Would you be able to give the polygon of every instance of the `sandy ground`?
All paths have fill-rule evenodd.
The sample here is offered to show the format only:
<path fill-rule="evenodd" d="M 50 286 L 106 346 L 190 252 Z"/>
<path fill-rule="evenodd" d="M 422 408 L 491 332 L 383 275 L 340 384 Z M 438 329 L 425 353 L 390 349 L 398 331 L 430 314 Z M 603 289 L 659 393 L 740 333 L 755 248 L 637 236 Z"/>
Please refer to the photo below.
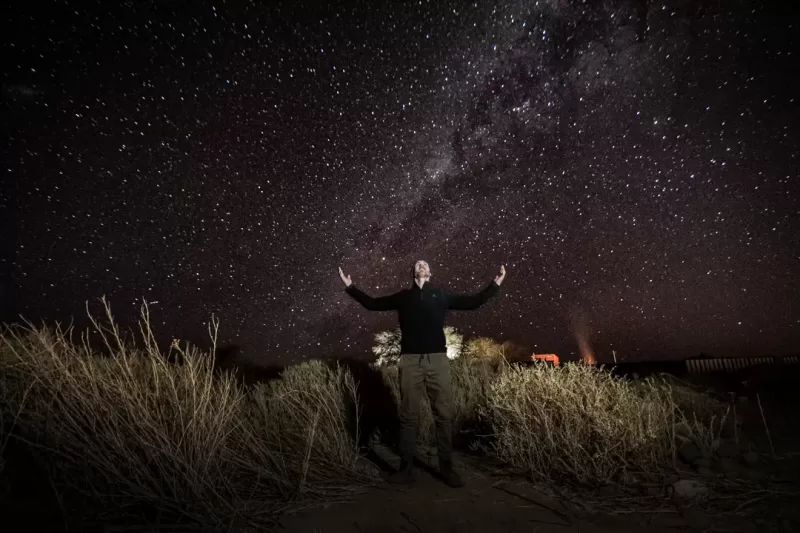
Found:
<path fill-rule="evenodd" d="M 580 503 L 557 497 L 546 487 L 503 474 L 501 468 L 486 457 L 456 454 L 456 464 L 466 483 L 466 487 L 455 489 L 446 486 L 436 475 L 435 458 L 423 458 L 421 467 L 417 469 L 417 482 L 410 486 L 395 486 L 381 481 L 353 499 L 351 494 L 342 494 L 342 502 L 332 502 L 285 516 L 276 531 L 320 533 L 344 532 L 411 533 L 455 532 L 462 533 L 481 532 L 540 533 L 591 532 L 599 533 L 652 531 L 659 533 L 687 531 L 751 533 L 773 531 L 788 533 L 800 530 L 800 506 L 785 498 L 768 512 L 775 520 L 745 520 L 741 515 L 711 516 L 700 507 L 680 507 L 665 495 L 656 497 L 655 505 L 642 507 L 638 513 L 631 513 L 631 500 L 603 491 L 602 496 L 611 512 L 604 514 L 588 514 Z M 46 481 L 25 478 L 32 487 L 21 487 L 17 497 L 5 500 L 0 497 L 0 515 L 8 521 L 26 524 L 26 531 L 67 531 L 56 503 L 45 501 L 35 487 L 41 488 Z M 397 466 L 397 457 L 383 449 L 371 461 L 388 470 Z M 793 464 L 782 463 L 775 468 L 797 471 L 800 466 L 800 455 Z M 763 491 L 745 497 L 748 504 L 757 502 L 765 495 Z M 102 528 L 83 531 L 123 531 L 120 527 Z M 9 462 L 7 471 L 15 470 L 15 464 Z"/>
<path fill-rule="evenodd" d="M 417 533 L 441 532 L 445 533 L 496 532 L 521 533 L 612 532 L 677 531 L 691 524 L 678 515 L 647 520 L 650 524 L 644 524 L 642 518 L 621 520 L 611 517 L 586 517 L 568 509 L 530 484 L 521 480 L 497 479 L 475 467 L 475 461 L 460 455 L 457 460 L 466 486 L 457 490 L 446 486 L 436 477 L 434 469 L 417 470 L 417 482 L 411 486 L 396 486 L 385 483 L 360 496 L 353 502 L 332 504 L 286 517 L 281 523 L 283 530 L 294 532 L 330 533 L 334 532 Z"/>

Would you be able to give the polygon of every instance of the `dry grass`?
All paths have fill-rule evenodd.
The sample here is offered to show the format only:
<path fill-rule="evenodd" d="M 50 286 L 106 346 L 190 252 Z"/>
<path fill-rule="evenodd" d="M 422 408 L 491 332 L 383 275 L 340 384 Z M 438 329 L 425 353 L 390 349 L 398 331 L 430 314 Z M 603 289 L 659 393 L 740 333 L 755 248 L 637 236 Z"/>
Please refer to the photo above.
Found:
<path fill-rule="evenodd" d="M 658 381 L 660 386 L 670 391 L 670 399 L 674 406 L 675 419 L 673 424 L 674 432 L 674 441 L 678 446 L 682 441 L 692 441 L 706 457 L 714 454 L 719 445 L 721 435 L 727 427 L 735 426 L 737 422 L 731 416 L 731 405 L 722 403 L 697 389 L 668 376 L 665 376 Z"/>
<path fill-rule="evenodd" d="M 315 500 L 341 497 L 373 479 L 357 462 L 354 430 L 358 419 L 348 408 L 356 403 L 356 388 L 348 373 L 312 362 L 289 369 L 279 382 L 245 390 L 230 374 L 215 375 L 211 355 L 174 341 L 168 354 L 160 353 L 153 339 L 145 306 L 140 327 L 142 350 L 124 341 L 104 300 L 108 325 L 93 321 L 111 356 L 100 356 L 83 335 L 80 342 L 73 342 L 71 330 L 39 328 L 29 324 L 24 328 L 6 329 L 0 360 L 4 383 L 29 392 L 26 402 L 7 385 L 1 399 L 3 413 L 19 413 L 15 435 L 42 450 L 54 461 L 60 486 L 122 509 L 143 506 L 213 528 L 235 524 L 263 527 L 281 511 L 308 505 Z M 217 323 L 208 328 L 215 348 Z"/>
<path fill-rule="evenodd" d="M 338 366 L 332 368 L 319 361 L 312 361 L 286 369 L 279 380 L 255 385 L 251 400 L 241 414 L 246 424 L 240 440 L 247 443 L 239 457 L 248 459 L 250 468 L 269 468 L 271 477 L 277 481 L 281 496 L 292 499 L 297 494 L 323 499 L 330 497 L 333 486 L 342 497 L 348 491 L 342 484 L 342 479 L 360 484 L 372 482 L 376 472 L 360 462 L 356 436 L 358 432 L 358 416 L 354 416 L 357 403 L 357 388 L 352 376 L 345 368 Z M 269 445 L 264 447 L 265 438 Z"/>
<path fill-rule="evenodd" d="M 674 464 L 677 450 L 676 427 L 682 428 L 683 435 L 693 440 L 705 451 L 710 451 L 718 439 L 727 412 L 724 406 L 675 381 L 657 378 L 634 382 L 613 376 L 609 371 L 578 363 L 554 367 L 542 364 L 523 366 L 493 360 L 462 358 L 451 363 L 454 388 L 455 431 L 480 425 L 488 431 L 476 444 L 515 468 L 524 471 L 535 479 L 554 479 L 581 484 L 605 484 L 619 480 L 629 471 L 659 473 Z M 434 445 L 433 417 L 428 402 L 422 401 L 418 444 L 429 447 Z M 383 368 L 384 378 L 399 400 L 398 378 L 396 368 Z"/>
<path fill-rule="evenodd" d="M 210 528 L 237 526 L 264 528 L 283 512 L 348 497 L 376 480 L 376 470 L 361 460 L 357 444 L 359 431 L 358 388 L 351 373 L 343 367 L 315 361 L 287 368 L 279 379 L 246 388 L 231 375 L 212 368 L 218 323 L 210 323 L 211 353 L 175 341 L 166 354 L 158 351 L 145 305 L 139 326 L 139 346 L 123 337 L 104 299 L 105 323 L 91 319 L 104 344 L 102 355 L 83 334 L 76 342 L 71 329 L 25 326 L 6 329 L 0 347 L 0 410 L 4 439 L 14 425 L 14 436 L 43 451 L 55 473 L 54 484 L 62 490 L 117 509 L 146 508 Z M 657 378 L 636 382 L 616 378 L 607 371 L 582 364 L 518 366 L 493 357 L 463 357 L 451 362 L 454 392 L 454 431 L 478 433 L 479 446 L 537 479 L 556 479 L 581 484 L 607 484 L 632 471 L 660 472 L 675 461 L 677 432 L 710 450 L 717 441 L 727 413 L 718 403 L 676 382 Z M 419 443 L 430 446 L 434 444 L 433 419 L 428 402 L 422 401 Z M 399 401 L 397 367 L 383 367 L 384 380 Z"/>
<path fill-rule="evenodd" d="M 568 364 L 557 367 L 538 365 L 531 367 L 506 367 L 492 382 L 486 405 L 482 409 L 483 415 L 493 422 L 494 437 L 491 447 L 500 458 L 529 472 L 535 478 L 565 477 L 580 483 L 606 483 L 617 478 L 627 470 L 657 470 L 671 462 L 674 446 L 672 425 L 676 408 L 669 389 L 654 381 L 636 384 L 614 377 L 608 372 L 583 364 Z"/>

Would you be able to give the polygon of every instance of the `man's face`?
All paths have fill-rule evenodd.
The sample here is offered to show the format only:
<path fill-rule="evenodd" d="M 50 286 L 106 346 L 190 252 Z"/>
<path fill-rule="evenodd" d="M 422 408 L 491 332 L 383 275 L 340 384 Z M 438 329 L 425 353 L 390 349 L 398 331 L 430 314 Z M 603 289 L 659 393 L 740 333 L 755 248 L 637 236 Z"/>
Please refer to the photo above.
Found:
<path fill-rule="evenodd" d="M 430 278 L 430 268 L 428 264 L 424 261 L 417 261 L 414 269 L 416 278 Z"/>

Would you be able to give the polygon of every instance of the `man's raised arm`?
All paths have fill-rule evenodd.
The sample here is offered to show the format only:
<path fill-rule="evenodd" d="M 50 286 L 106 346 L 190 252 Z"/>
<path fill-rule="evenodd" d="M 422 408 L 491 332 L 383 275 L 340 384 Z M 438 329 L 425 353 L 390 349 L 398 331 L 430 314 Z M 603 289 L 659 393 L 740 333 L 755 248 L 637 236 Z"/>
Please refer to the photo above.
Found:
<path fill-rule="evenodd" d="M 506 274 L 504 266 L 500 266 L 500 274 L 494 278 L 490 284 L 480 292 L 472 295 L 462 295 L 452 294 L 445 292 L 445 296 L 448 309 L 461 310 L 472 310 L 478 308 L 499 292 L 499 288 Z"/>
<path fill-rule="evenodd" d="M 390 295 L 374 298 L 368 295 L 359 289 L 352 283 L 351 276 L 345 275 L 340 266 L 339 270 L 340 276 L 346 286 L 345 291 L 352 297 L 366 308 L 370 310 L 377 311 L 394 310 L 398 308 L 401 291 Z"/>
<path fill-rule="evenodd" d="M 364 306 L 367 310 L 377 311 L 396 310 L 398 306 L 399 297 L 401 293 L 399 292 L 390 295 L 378 297 L 372 297 L 362 291 L 353 284 L 351 284 L 344 290 L 353 298 Z"/>
<path fill-rule="evenodd" d="M 459 310 L 473 310 L 478 308 L 499 292 L 499 286 L 493 279 L 488 286 L 478 293 L 467 295 L 445 293 L 446 300 L 448 305 L 448 309 Z"/>

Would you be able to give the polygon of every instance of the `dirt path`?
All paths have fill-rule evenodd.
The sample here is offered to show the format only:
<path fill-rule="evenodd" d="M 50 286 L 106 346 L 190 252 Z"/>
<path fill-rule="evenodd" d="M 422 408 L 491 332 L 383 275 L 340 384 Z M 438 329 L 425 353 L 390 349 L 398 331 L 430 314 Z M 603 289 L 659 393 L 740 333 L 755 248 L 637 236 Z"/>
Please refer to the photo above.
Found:
<path fill-rule="evenodd" d="M 324 533 L 373 533 L 449 533 L 496 532 L 521 533 L 612 532 L 677 531 L 688 523 L 681 520 L 659 526 L 652 523 L 647 527 L 634 523 L 606 518 L 591 518 L 579 517 L 537 490 L 530 484 L 493 479 L 472 466 L 467 458 L 460 457 L 458 461 L 466 486 L 459 489 L 449 488 L 429 472 L 418 470 L 418 479 L 414 485 L 398 487 L 384 484 L 366 493 L 353 502 L 336 504 L 287 517 L 282 523 L 284 531 Z"/>

